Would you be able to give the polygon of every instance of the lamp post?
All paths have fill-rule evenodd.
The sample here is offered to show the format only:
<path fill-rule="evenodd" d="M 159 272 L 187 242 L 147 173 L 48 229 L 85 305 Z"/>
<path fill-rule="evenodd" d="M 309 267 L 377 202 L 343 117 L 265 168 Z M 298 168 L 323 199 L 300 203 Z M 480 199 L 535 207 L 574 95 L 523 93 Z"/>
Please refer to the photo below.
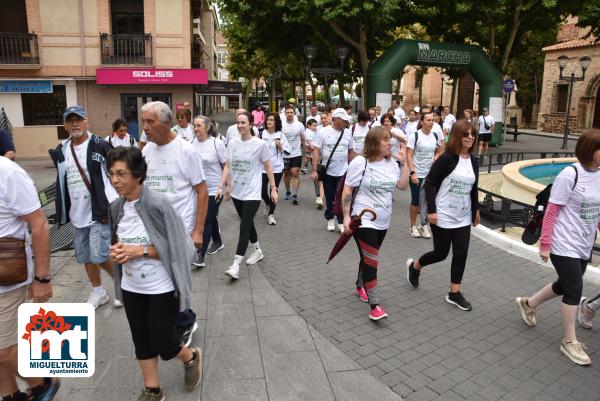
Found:
<path fill-rule="evenodd" d="M 444 105 L 443 101 L 444 89 L 445 80 L 446 82 L 449 78 L 449 76 L 447 74 L 443 73 L 441 75 L 440 73 L 441 79 L 441 89 L 440 102 L 440 106 L 442 106 Z"/>
<path fill-rule="evenodd" d="M 585 56 L 580 58 L 579 62 L 582 72 L 582 76 L 575 76 L 574 70 L 570 76 L 564 76 L 563 72 L 569 61 L 569 56 L 561 55 L 558 59 L 560 73 L 559 80 L 569 82 L 567 107 L 566 114 L 566 119 L 563 136 L 563 141 L 561 149 L 567 149 L 568 145 L 569 125 L 571 106 L 573 87 L 574 82 L 585 80 L 585 73 L 591 62 L 591 57 Z"/>
<path fill-rule="evenodd" d="M 312 61 L 316 56 L 317 50 L 315 46 L 311 44 L 304 46 L 305 55 L 308 60 L 308 73 L 322 74 L 324 78 L 325 86 L 326 102 L 330 104 L 328 77 L 330 74 L 334 74 L 338 73 L 340 74 L 344 72 L 344 64 L 345 60 L 348 56 L 349 50 L 346 46 L 338 46 L 336 49 L 336 53 L 340 61 L 340 68 L 311 68 Z M 341 96 L 343 96 L 343 85 L 339 85 L 341 86 Z M 313 93 L 313 98 L 315 95 Z"/>

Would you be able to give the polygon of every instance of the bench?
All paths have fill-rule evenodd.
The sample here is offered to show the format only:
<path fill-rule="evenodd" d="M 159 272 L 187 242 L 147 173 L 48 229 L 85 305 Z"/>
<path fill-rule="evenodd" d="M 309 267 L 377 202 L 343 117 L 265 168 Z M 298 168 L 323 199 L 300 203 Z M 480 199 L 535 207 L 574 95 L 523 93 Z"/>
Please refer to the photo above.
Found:
<path fill-rule="evenodd" d="M 51 253 L 54 253 L 60 251 L 72 249 L 73 245 L 73 227 L 70 222 L 63 225 L 59 225 L 56 220 L 57 220 L 55 211 L 49 212 L 47 209 L 46 214 L 49 224 L 51 224 L 50 231 Z M 51 184 L 51 185 L 37 192 L 42 208 L 43 208 L 53 203 L 56 199 L 56 184 Z"/>

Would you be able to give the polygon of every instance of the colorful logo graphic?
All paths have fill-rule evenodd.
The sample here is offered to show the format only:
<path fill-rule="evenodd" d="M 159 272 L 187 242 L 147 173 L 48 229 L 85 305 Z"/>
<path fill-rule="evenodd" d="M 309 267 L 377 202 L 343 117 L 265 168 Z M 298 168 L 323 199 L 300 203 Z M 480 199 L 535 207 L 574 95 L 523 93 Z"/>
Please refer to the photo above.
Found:
<path fill-rule="evenodd" d="M 25 377 L 88 377 L 93 375 L 95 366 L 95 312 L 91 304 L 67 303 L 49 303 L 47 304 L 22 304 L 19 308 L 19 337 L 18 348 L 19 358 L 18 365 L 20 374 Z"/>

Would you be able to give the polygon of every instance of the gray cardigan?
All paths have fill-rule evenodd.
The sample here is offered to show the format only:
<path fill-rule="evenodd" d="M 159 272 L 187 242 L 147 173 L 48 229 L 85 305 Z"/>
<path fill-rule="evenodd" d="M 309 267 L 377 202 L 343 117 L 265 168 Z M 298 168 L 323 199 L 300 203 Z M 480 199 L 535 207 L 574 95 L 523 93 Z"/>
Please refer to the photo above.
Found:
<path fill-rule="evenodd" d="M 139 201 L 135 203 L 135 209 L 141 219 L 150 238 L 158 253 L 160 260 L 171 278 L 180 302 L 180 312 L 191 308 L 192 291 L 191 280 L 191 263 L 194 251 L 194 245 L 190 237 L 187 233 L 182 219 L 175 211 L 165 196 L 142 185 Z M 123 215 L 123 206 L 126 198 L 121 197 L 110 203 L 109 218 L 114 240 L 118 223 Z"/>

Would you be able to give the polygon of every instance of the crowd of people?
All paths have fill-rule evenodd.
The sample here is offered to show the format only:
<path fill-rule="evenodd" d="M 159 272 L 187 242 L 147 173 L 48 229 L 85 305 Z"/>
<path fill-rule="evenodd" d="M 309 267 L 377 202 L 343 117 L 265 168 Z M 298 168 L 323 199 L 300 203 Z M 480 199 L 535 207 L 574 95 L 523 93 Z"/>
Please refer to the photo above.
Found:
<path fill-rule="evenodd" d="M 57 170 L 56 216 L 59 224 L 73 223 L 75 260 L 84 265 L 91 288 L 87 301 L 96 308 L 110 301 L 102 282 L 101 269 L 114 279 L 114 307 L 124 307 L 144 384 L 139 400 L 158 401 L 165 399 L 158 375 L 158 359 L 182 361 L 186 390 L 197 388 L 202 376 L 202 350 L 191 343 L 198 326 L 191 304 L 192 266 L 203 269 L 206 257 L 224 249 L 218 223 L 220 201 L 231 199 L 241 222 L 233 263 L 223 271 L 232 280 L 239 280 L 243 261 L 250 266 L 265 258 L 254 221 L 262 200 L 268 225 L 276 225 L 275 211 L 281 199 L 297 206 L 305 201 L 300 191 L 301 172 L 314 182 L 314 207 L 324 210 L 325 230 L 351 234 L 357 244 L 359 259 L 355 291 L 360 300 L 370 305 L 368 317 L 374 321 L 389 317 L 381 305 L 377 279 L 381 246 L 390 227 L 394 191 L 411 189 L 407 215 L 409 236 L 433 240 L 432 251 L 406 261 L 406 280 L 416 290 L 424 267 L 445 260 L 452 248 L 449 290 L 444 300 L 466 312 L 473 308 L 460 289 L 466 267 L 471 227 L 480 224 L 477 191 L 479 173 L 477 149 L 481 158 L 495 123 L 486 108 L 477 120 L 470 109 L 458 121 L 447 108 L 416 107 L 407 114 L 396 102 L 385 115 L 378 106 L 358 113 L 356 122 L 343 107 L 321 113 L 313 106 L 302 125 L 292 103 L 268 115 L 237 109 L 236 122 L 221 135 L 218 125 L 206 116 L 193 117 L 188 109 L 178 110 L 175 124 L 170 106 L 157 100 L 142 106 L 143 131 L 139 143 L 129 131 L 125 120 L 115 119 L 111 134 L 104 139 L 89 132 L 86 110 L 78 105 L 66 108 L 63 121 L 70 136 L 51 153 Z M 593 315 L 600 307 L 600 296 L 588 300 L 582 297 L 582 278 L 590 256 L 600 218 L 600 134 L 591 132 L 580 137 L 575 151 L 579 162 L 561 172 L 555 181 L 541 239 L 540 256 L 553 262 L 559 279 L 532 296 L 516 298 L 519 309 L 527 325 L 534 326 L 536 309 L 546 300 L 562 295 L 561 315 L 565 332 L 560 349 L 574 362 L 587 365 L 591 361 L 575 335 L 575 319 L 585 328 L 591 328 Z M 0 249 L 6 249 L 5 241 L 23 251 L 28 272 L 26 280 L 0 282 L 0 392 L 4 400 L 52 400 L 59 386 L 58 379 L 28 379 L 28 393 L 20 391 L 16 383 L 16 309 L 28 296 L 41 303 L 52 298 L 48 225 L 31 179 L 23 169 L 6 157 L 0 157 Z M 366 209 L 359 228 L 352 228 L 352 219 Z M 0 267 L 14 262 L 8 259 L 0 252 Z M 283 178 L 286 193 L 279 199 L 279 187 Z M 336 200 L 343 211 L 335 211 Z"/>

